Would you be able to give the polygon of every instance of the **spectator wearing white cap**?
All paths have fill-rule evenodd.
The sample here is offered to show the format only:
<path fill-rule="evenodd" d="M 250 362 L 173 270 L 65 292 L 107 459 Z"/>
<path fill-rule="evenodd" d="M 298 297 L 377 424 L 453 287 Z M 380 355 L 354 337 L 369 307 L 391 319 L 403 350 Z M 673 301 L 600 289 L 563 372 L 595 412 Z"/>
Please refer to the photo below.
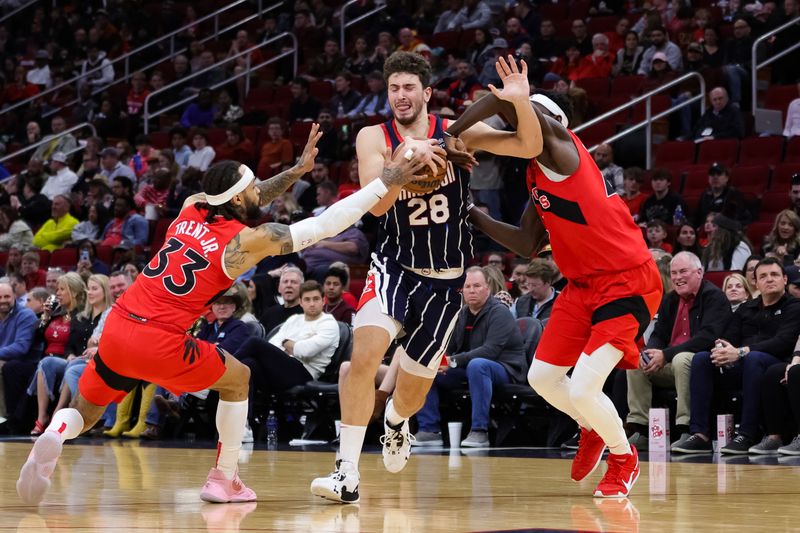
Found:
<path fill-rule="evenodd" d="M 67 164 L 67 156 L 62 152 L 55 152 L 52 156 L 50 162 L 50 168 L 56 174 L 49 176 L 42 189 L 41 193 L 48 197 L 51 201 L 58 195 L 69 195 L 73 186 L 78 180 L 78 176 L 70 170 Z"/>
<path fill-rule="evenodd" d="M 29 70 L 26 75 L 26 80 L 30 83 L 39 86 L 40 90 L 49 89 L 52 85 L 52 78 L 48 62 L 49 62 L 49 53 L 45 50 L 38 50 L 35 54 L 35 67 Z"/>

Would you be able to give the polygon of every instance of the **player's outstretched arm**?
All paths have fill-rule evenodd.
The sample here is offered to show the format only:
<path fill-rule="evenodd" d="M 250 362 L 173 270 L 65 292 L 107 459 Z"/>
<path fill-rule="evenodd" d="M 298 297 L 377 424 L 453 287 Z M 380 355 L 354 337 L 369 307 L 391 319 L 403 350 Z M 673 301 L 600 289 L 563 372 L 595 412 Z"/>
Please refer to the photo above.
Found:
<path fill-rule="evenodd" d="M 520 70 L 510 55 L 508 62 L 502 56 L 495 65 L 504 85 L 501 91 L 489 84 L 493 97 L 484 103 L 490 96 L 480 99 L 467 110 L 464 115 L 448 128 L 448 134 L 460 136 L 469 150 L 482 150 L 496 154 L 530 159 L 539 155 L 543 148 L 542 129 L 539 118 L 530 103 L 529 97 L 530 87 L 527 78 L 527 64 L 522 60 Z M 516 131 L 508 132 L 495 129 L 479 121 L 501 111 L 506 116 L 514 114 L 516 123 Z"/>
<path fill-rule="evenodd" d="M 301 177 L 313 169 L 315 158 L 319 151 L 316 145 L 323 134 L 319 130 L 319 125 L 315 122 L 311 128 L 306 145 L 296 164 L 287 170 L 278 174 L 273 177 L 263 181 L 257 185 L 260 197 L 259 203 L 262 207 L 267 205 L 287 190 Z"/>
<path fill-rule="evenodd" d="M 505 247 L 523 257 L 530 257 L 536 253 L 544 246 L 546 239 L 546 231 L 544 225 L 539 217 L 533 204 L 529 203 L 522 216 L 521 227 L 517 227 L 494 219 L 489 215 L 474 207 L 469 207 L 469 220 L 477 228 L 492 239 Z"/>
<path fill-rule="evenodd" d="M 224 259 L 227 272 L 232 277 L 236 277 L 250 268 L 266 256 L 281 255 L 302 250 L 319 241 L 336 235 L 351 226 L 389 193 L 390 189 L 401 187 L 413 180 L 427 163 L 422 153 L 414 152 L 405 158 L 408 149 L 401 144 L 393 155 L 387 147 L 384 156 L 384 166 L 379 178 L 372 181 L 360 190 L 330 206 L 321 215 L 309 218 L 290 225 L 267 223 L 254 228 L 244 228 L 226 247 Z"/>

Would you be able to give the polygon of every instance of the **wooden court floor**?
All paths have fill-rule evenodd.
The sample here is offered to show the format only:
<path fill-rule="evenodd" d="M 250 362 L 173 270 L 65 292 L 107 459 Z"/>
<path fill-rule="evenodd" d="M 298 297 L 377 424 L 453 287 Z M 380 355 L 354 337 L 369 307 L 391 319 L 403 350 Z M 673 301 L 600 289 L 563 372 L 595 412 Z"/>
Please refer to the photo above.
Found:
<path fill-rule="evenodd" d="M 569 480 L 570 457 L 550 450 L 548 458 L 534 458 L 542 451 L 527 451 L 487 452 L 414 454 L 402 474 L 389 474 L 383 469 L 379 453 L 366 454 L 361 460 L 361 503 L 357 506 L 339 506 L 314 497 L 308 492 L 311 478 L 329 472 L 334 458 L 332 452 L 245 450 L 242 454 L 241 477 L 259 494 L 255 504 L 212 505 L 200 502 L 198 494 L 214 456 L 213 449 L 164 448 L 135 442 L 95 442 L 66 446 L 47 497 L 39 509 L 22 505 L 15 492 L 14 483 L 31 443 L 0 441 L 0 531 L 38 532 L 171 531 L 379 532 L 386 533 L 559 530 L 574 531 L 669 531 L 718 530 L 781 531 L 800 530 L 800 458 L 755 461 L 741 458 L 716 462 L 643 462 L 641 476 L 629 500 L 595 500 L 590 495 L 601 474 L 577 485 Z"/>

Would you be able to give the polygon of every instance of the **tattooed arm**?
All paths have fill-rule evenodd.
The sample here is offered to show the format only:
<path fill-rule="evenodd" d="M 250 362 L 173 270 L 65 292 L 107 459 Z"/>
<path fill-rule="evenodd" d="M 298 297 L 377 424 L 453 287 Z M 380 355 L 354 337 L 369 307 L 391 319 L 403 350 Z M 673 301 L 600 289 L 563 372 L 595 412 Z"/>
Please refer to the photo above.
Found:
<path fill-rule="evenodd" d="M 316 145 L 322 134 L 319 130 L 319 125 L 314 123 L 311 128 L 306 146 L 303 151 L 296 164 L 289 169 L 277 175 L 258 184 L 257 187 L 260 197 L 259 205 L 263 207 L 267 205 L 278 196 L 282 194 L 287 190 L 301 177 L 312 170 L 314 165 L 314 160 L 318 152 Z"/>
<path fill-rule="evenodd" d="M 413 180 L 427 163 L 424 152 L 414 152 L 409 159 L 405 159 L 405 147 L 402 146 L 392 155 L 388 150 L 384 156 L 384 168 L 379 178 L 372 181 L 353 194 L 333 204 L 320 215 L 303 220 L 289 226 L 277 223 L 269 223 L 253 228 L 244 228 L 227 245 L 224 257 L 224 262 L 228 275 L 234 279 L 268 256 L 284 255 L 294 251 L 299 251 L 326 238 L 334 236 L 348 228 L 385 197 L 391 188 L 399 188 Z"/>

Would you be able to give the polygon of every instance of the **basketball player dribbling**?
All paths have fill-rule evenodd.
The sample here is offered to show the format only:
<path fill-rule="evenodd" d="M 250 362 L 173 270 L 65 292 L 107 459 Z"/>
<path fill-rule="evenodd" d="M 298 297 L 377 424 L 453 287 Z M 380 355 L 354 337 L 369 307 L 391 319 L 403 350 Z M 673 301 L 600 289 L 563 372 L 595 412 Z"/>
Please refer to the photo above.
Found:
<path fill-rule="evenodd" d="M 350 226 L 372 207 L 414 178 L 431 160 L 433 152 L 444 153 L 435 141 L 416 143 L 410 153 L 404 145 L 392 156 L 387 150 L 383 153 L 381 166 L 373 169 L 379 178 L 352 195 L 332 205 L 323 214 L 291 225 L 268 223 L 250 229 L 243 222 L 260 216 L 260 206 L 265 206 L 313 168 L 320 126 L 313 124 L 306 146 L 296 166 L 258 185 L 250 168 L 235 161 L 224 161 L 209 167 L 204 179 L 204 192 L 189 198 L 167 232 L 165 244 L 111 310 L 100 340 L 99 349 L 79 381 L 79 392 L 69 408 L 58 411 L 44 433 L 36 441 L 17 482 L 17 492 L 26 503 L 39 504 L 45 495 L 65 440 L 73 439 L 94 425 L 110 402 L 120 402 L 139 380 L 160 384 L 176 394 L 209 388 L 221 393 L 215 421 L 219 435 L 216 463 L 201 491 L 201 499 L 215 503 L 255 501 L 257 495 L 239 480 L 237 464 L 247 416 L 249 369 L 216 345 L 192 337 L 185 332 L 222 292 L 226 291 L 236 278 L 267 256 L 299 251 Z"/>
<path fill-rule="evenodd" d="M 396 335 L 401 345 L 394 353 L 400 360 L 396 389 L 385 410 L 383 445 L 383 462 L 388 471 L 395 473 L 405 468 L 410 452 L 409 418 L 421 408 L 434 378 L 461 307 L 460 289 L 467 260 L 472 257 L 471 236 L 466 222 L 468 199 L 468 172 L 454 166 L 450 160 L 443 180 L 426 192 L 389 194 L 370 211 L 381 219 L 371 270 L 354 319 L 354 342 L 349 373 L 342 382 L 340 396 L 342 419 L 339 459 L 333 474 L 312 480 L 311 493 L 339 503 L 357 503 L 360 497 L 358 463 L 366 430 L 374 405 L 374 377 L 383 356 Z M 431 93 L 431 67 L 421 55 L 407 52 L 395 52 L 385 61 L 384 72 L 390 105 L 394 118 L 382 124 L 363 128 L 358 134 L 356 147 L 362 184 L 367 185 L 380 167 L 381 155 L 388 146 L 393 148 L 403 141 L 413 147 L 421 139 L 443 139 L 447 121 L 426 112 Z M 536 153 L 536 136 L 497 130 L 479 122 L 463 133 L 464 148 L 528 158 Z M 521 72 L 501 58 L 497 66 L 504 84 L 502 91 L 490 86 L 491 91 L 514 108 L 521 132 L 533 128 L 535 116 L 528 100 L 527 66 L 523 63 Z"/>
<path fill-rule="evenodd" d="M 571 477 L 576 482 L 585 479 L 598 467 L 605 449 L 609 447 L 608 470 L 594 491 L 595 497 L 626 497 L 640 474 L 637 450 L 629 445 L 620 419 L 611 401 L 601 390 L 614 367 L 629 369 L 638 367 L 639 353 L 637 343 L 658 307 L 663 292 L 658 272 L 641 234 L 624 203 L 602 176 L 592 157 L 575 134 L 569 130 L 569 100 L 558 95 L 536 94 L 530 98 L 537 117 L 535 125 L 524 133 L 542 140 L 541 148 L 529 164 L 527 181 L 532 200 L 523 215 L 520 228 L 497 221 L 476 209 L 470 209 L 470 219 L 476 227 L 501 244 L 527 258 L 536 253 L 548 232 L 554 259 L 568 283 L 555 303 L 528 375 L 530 385 L 552 405 L 572 417 L 581 427 L 579 448 L 572 465 Z M 501 111 L 512 123 L 514 109 L 491 94 L 470 107 L 447 131 L 456 137 L 476 121 Z M 565 374 L 574 367 L 571 378 Z"/>

